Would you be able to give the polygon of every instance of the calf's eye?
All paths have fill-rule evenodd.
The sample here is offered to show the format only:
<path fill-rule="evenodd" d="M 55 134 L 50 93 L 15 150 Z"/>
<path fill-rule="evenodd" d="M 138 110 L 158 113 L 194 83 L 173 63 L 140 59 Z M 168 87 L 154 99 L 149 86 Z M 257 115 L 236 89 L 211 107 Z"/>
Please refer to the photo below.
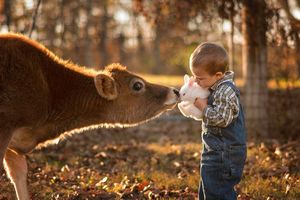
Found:
<path fill-rule="evenodd" d="M 130 83 L 130 87 L 133 92 L 139 93 L 145 90 L 145 84 L 143 80 L 139 78 L 133 78 Z"/>
<path fill-rule="evenodd" d="M 139 82 L 136 82 L 134 83 L 132 88 L 134 89 L 132 90 L 139 91 L 143 88 L 143 83 L 142 83 L 138 81 Z"/>

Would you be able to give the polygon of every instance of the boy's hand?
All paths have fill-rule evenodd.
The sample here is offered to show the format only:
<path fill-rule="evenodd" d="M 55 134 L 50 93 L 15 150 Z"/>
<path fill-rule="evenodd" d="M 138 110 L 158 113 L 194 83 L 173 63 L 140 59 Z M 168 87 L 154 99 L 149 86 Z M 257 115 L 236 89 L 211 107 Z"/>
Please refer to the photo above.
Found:
<path fill-rule="evenodd" d="M 207 106 L 207 101 L 208 99 L 207 98 L 203 99 L 199 98 L 196 98 L 194 104 L 200 111 L 203 111 Z"/>

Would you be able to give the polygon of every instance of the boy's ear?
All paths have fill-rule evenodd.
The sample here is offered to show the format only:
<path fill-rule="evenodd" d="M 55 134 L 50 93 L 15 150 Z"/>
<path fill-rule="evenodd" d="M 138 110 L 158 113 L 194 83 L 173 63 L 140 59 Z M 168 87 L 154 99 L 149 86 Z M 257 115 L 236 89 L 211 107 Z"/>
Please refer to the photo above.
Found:
<path fill-rule="evenodd" d="M 215 75 L 219 78 L 225 74 L 221 72 L 217 72 Z"/>
<path fill-rule="evenodd" d="M 100 96 L 109 100 L 111 100 L 115 99 L 118 95 L 118 93 L 115 80 L 110 76 L 106 74 L 99 73 L 99 74 L 94 77 L 94 80 L 95 86 Z"/>
<path fill-rule="evenodd" d="M 188 83 L 190 78 L 189 77 L 186 73 L 184 76 L 184 82 L 185 84 Z"/>

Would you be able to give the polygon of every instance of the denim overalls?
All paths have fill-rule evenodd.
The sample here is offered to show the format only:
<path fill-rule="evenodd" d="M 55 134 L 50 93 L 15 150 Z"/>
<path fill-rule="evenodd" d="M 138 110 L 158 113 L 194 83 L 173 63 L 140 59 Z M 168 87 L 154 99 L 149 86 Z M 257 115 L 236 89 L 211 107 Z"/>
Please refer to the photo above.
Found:
<path fill-rule="evenodd" d="M 241 180 L 243 169 L 245 163 L 247 151 L 246 144 L 246 133 L 244 123 L 244 115 L 242 106 L 239 103 L 240 110 L 237 118 L 235 118 L 226 128 L 215 127 L 203 125 L 202 136 L 203 148 L 201 162 L 201 177 L 202 179 L 200 183 L 199 194 L 199 200 L 237 200 L 237 195 L 234 189 L 234 185 L 238 184 Z M 231 81 L 227 81 L 220 84 L 228 84 L 235 92 L 240 101 L 240 92 Z M 208 98 L 208 105 L 212 105 L 213 101 L 213 91 Z"/>

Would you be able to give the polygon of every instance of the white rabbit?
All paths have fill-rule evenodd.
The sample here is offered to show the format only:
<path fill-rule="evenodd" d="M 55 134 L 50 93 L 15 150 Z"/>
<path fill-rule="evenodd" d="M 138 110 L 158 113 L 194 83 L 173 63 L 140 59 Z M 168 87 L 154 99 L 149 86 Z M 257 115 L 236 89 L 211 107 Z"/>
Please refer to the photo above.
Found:
<path fill-rule="evenodd" d="M 186 75 L 184 77 L 184 84 L 181 88 L 179 92 L 181 101 L 178 105 L 178 107 L 181 112 L 184 116 L 192 118 L 196 120 L 201 120 L 202 116 L 202 112 L 196 107 L 194 106 L 194 102 L 196 98 L 207 98 L 209 95 L 209 91 L 199 86 L 195 81 L 193 77 L 188 77 L 190 76 Z"/>

